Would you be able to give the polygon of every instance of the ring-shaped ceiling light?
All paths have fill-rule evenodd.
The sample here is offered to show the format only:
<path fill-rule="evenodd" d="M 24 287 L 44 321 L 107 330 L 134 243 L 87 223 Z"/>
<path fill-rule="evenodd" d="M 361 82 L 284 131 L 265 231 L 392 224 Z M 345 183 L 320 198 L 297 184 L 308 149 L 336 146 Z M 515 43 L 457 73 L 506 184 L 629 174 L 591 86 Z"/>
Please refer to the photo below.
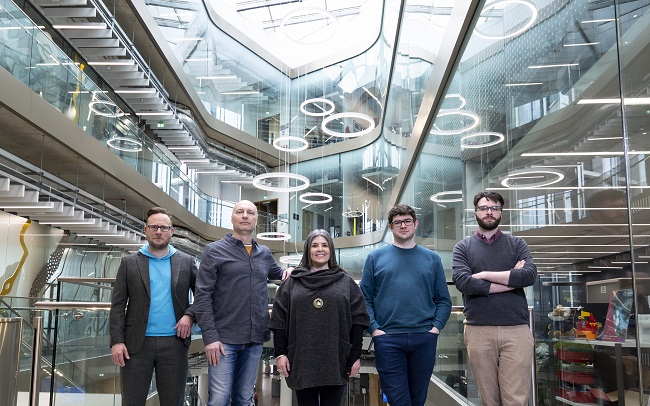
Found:
<path fill-rule="evenodd" d="M 299 196 L 299 200 L 304 203 L 315 204 L 323 204 L 331 202 L 333 199 L 331 195 L 323 193 L 319 193 L 309 192 L 310 193 L 305 193 Z M 323 199 L 310 199 L 308 198 L 319 197 Z"/>
<path fill-rule="evenodd" d="M 445 96 L 445 99 L 452 98 L 456 98 L 460 100 L 460 106 L 456 107 L 457 108 L 445 109 L 440 109 L 440 111 L 444 111 L 457 110 L 461 109 L 467 104 L 466 99 L 459 94 L 449 94 Z"/>
<path fill-rule="evenodd" d="M 323 43 L 332 38 L 335 33 L 339 22 L 335 15 L 325 9 L 316 7 L 305 7 L 292 10 L 282 18 L 278 29 L 290 40 L 296 43 L 306 45 L 315 45 Z M 290 21 L 295 18 L 310 16 L 309 17 L 310 21 L 314 19 L 313 14 L 317 14 L 325 17 L 325 21 L 329 20 L 333 23 L 327 25 L 330 30 L 330 33 L 328 37 L 320 39 L 316 41 L 307 41 L 299 39 L 296 39 L 288 35 L 287 31 L 285 27 L 296 23 Z"/>
<path fill-rule="evenodd" d="M 279 262 L 289 265 L 296 266 L 299 264 L 302 258 L 302 255 L 285 255 L 287 256 L 282 256 L 279 258 Z"/>
<path fill-rule="evenodd" d="M 111 118 L 115 118 L 120 117 L 126 114 L 113 102 L 108 100 L 95 100 L 90 102 L 88 106 L 91 111 L 97 115 Z M 98 110 L 99 105 L 109 110 L 114 108 L 114 111 L 105 112 L 105 111 Z"/>
<path fill-rule="evenodd" d="M 361 113 L 353 112 L 346 112 L 334 114 L 326 118 L 322 121 L 321 128 L 324 133 L 332 137 L 347 138 L 352 138 L 359 137 L 365 135 L 369 133 L 375 128 L 375 124 L 373 119 L 369 116 L 365 114 Z M 363 130 L 349 133 L 343 132 L 337 132 L 330 130 L 327 126 L 328 123 L 335 120 L 345 119 L 344 118 L 354 118 L 368 122 L 368 127 Z"/>
<path fill-rule="evenodd" d="M 331 101 L 323 98 L 313 98 L 305 100 L 301 103 L 300 107 L 300 111 L 304 114 L 308 116 L 319 117 L 323 117 L 328 115 L 334 112 L 335 108 L 335 104 Z M 323 107 L 327 106 L 327 110 L 326 108 L 322 108 L 322 112 L 312 112 L 307 110 L 307 105 L 312 104 L 317 107 L 319 107 L 318 103 L 323 103 Z"/>
<path fill-rule="evenodd" d="M 276 138 L 273 142 L 273 146 L 277 149 L 281 151 L 290 152 L 298 152 L 308 149 L 309 143 L 304 138 L 292 136 L 283 136 Z M 288 147 L 292 141 L 303 145 L 293 148 Z M 286 143 L 286 146 L 281 145 L 281 143 Z"/>
<path fill-rule="evenodd" d="M 476 149 L 482 148 L 494 145 L 503 142 L 505 138 L 503 134 L 496 132 L 478 132 L 464 136 L 460 140 L 461 148 Z M 495 137 L 495 139 L 481 144 L 469 144 L 463 142 L 468 139 L 482 136 L 486 136 Z"/>
<path fill-rule="evenodd" d="M 363 216 L 363 212 L 362 212 L 358 210 L 348 210 L 350 211 L 343 212 L 342 215 L 343 217 L 352 218 L 358 218 Z"/>
<path fill-rule="evenodd" d="M 282 241 L 287 241 L 291 239 L 291 235 L 287 233 L 281 232 L 266 232 L 262 233 L 257 233 L 256 238 L 261 240 Z"/>
<path fill-rule="evenodd" d="M 142 142 L 136 139 L 125 137 L 113 137 L 107 141 L 107 145 L 112 148 L 119 151 L 128 152 L 138 152 L 142 151 Z"/>
<path fill-rule="evenodd" d="M 459 191 L 445 191 L 437 193 L 431 196 L 430 200 L 437 203 L 443 203 L 462 202 L 462 191 L 458 190 Z M 446 196 L 458 196 L 456 197 L 444 197 Z"/>
<path fill-rule="evenodd" d="M 506 35 L 500 36 L 493 36 L 482 32 L 477 28 L 474 29 L 474 33 L 481 38 L 498 40 L 510 38 L 518 35 L 524 32 L 532 26 L 538 17 L 538 12 L 536 6 L 531 2 L 524 0 L 498 0 L 485 6 L 481 12 L 482 14 L 489 10 L 496 8 L 498 6 L 506 5 L 512 3 L 523 5 L 529 8 L 531 12 L 530 19 L 520 28 Z"/>
<path fill-rule="evenodd" d="M 560 182 L 565 176 L 560 172 L 549 170 L 529 170 L 524 170 L 512 171 L 501 183 L 504 187 L 513 189 L 533 187 L 543 187 Z M 539 178 L 540 174 L 542 178 L 545 175 L 551 175 L 555 176 L 555 179 L 550 179 L 537 182 L 532 182 L 520 185 L 512 186 L 510 182 L 523 179 L 530 179 Z M 532 175 L 539 175 L 537 176 L 530 176 Z"/>
<path fill-rule="evenodd" d="M 437 119 L 441 117 L 456 115 L 468 117 L 472 119 L 473 123 L 465 127 L 455 130 L 437 130 L 433 129 L 429 132 L 432 134 L 439 135 L 457 135 L 468 131 L 473 129 L 479 125 L 480 119 L 477 114 L 467 111 L 454 110 L 452 111 L 450 110 L 439 113 L 436 118 Z"/>
<path fill-rule="evenodd" d="M 266 173 L 255 176 L 252 185 L 259 189 L 274 192 L 289 192 L 300 191 L 308 188 L 310 184 L 309 179 L 304 176 L 297 174 L 286 172 L 274 172 L 270 173 Z M 285 187 L 277 186 L 270 186 L 262 184 L 262 181 L 273 178 L 285 178 L 289 180 L 293 179 L 303 183 L 296 186 L 289 186 Z"/>

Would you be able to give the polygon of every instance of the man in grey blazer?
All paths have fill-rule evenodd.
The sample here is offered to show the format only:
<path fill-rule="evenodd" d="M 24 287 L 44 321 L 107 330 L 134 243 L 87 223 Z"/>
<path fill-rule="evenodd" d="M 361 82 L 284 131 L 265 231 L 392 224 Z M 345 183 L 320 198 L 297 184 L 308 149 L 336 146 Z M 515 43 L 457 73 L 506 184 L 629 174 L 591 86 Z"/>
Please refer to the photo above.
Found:
<path fill-rule="evenodd" d="M 110 313 L 110 340 L 113 363 L 121 367 L 122 406 L 144 406 L 154 370 L 156 374 L 156 384 L 161 406 L 179 406 L 183 404 L 188 366 L 188 350 L 192 325 L 194 321 L 194 308 L 189 302 L 189 292 L 194 290 L 197 269 L 194 258 L 177 250 L 169 244 L 174 230 L 170 213 L 165 208 L 155 207 L 148 211 L 144 230 L 148 243 L 137 252 L 123 258 L 118 269 L 112 297 L 112 305 Z"/>

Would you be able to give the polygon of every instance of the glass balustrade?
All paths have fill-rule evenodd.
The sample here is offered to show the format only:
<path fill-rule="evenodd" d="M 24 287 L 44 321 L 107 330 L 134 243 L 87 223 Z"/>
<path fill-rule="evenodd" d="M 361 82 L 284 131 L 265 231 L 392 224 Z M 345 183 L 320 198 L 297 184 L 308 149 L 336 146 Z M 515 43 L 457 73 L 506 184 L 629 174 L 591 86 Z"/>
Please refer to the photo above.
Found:
<path fill-rule="evenodd" d="M 442 331 L 438 339 L 436 356 L 437 356 L 433 374 L 433 379 L 438 381 L 438 385 L 445 385 L 449 389 L 457 392 L 458 396 L 466 399 L 468 404 L 480 404 L 477 389 L 470 369 L 467 351 L 464 345 L 463 332 L 463 327 L 464 317 L 462 313 L 462 306 L 453 311 L 445 327 Z"/>
<path fill-rule="evenodd" d="M 30 315 L 39 315 L 45 318 L 41 381 L 42 396 L 51 396 L 56 403 L 85 405 L 104 404 L 119 404 L 120 389 L 119 368 L 113 365 L 110 357 L 109 310 L 88 308 L 88 301 L 109 299 L 109 295 L 97 294 L 97 290 L 110 292 L 111 281 L 99 280 L 65 278 L 57 284 L 61 296 L 67 302 L 82 300 L 86 303 L 78 308 L 67 307 L 59 310 L 34 309 L 34 298 L 5 297 L 0 302 L 0 312 L 4 315 L 22 315 L 25 320 L 21 358 L 21 372 L 19 378 L 19 387 L 23 397 L 30 389 L 31 337 Z M 434 384 L 456 392 L 459 398 L 466 399 L 466 404 L 479 403 L 476 386 L 470 369 L 466 350 L 463 343 L 463 320 L 462 307 L 455 307 L 449 320 L 438 341 L 436 365 L 432 377 Z M 367 403 L 368 389 L 363 390 L 365 378 L 351 380 L 345 405 L 359 405 Z M 188 404 L 201 405 L 198 395 L 196 378 L 189 378 L 187 389 Z M 197 375 L 205 366 L 205 358 L 200 354 L 191 354 L 191 372 Z M 365 365 L 373 365 L 373 351 L 363 356 Z M 265 357 L 262 362 L 262 368 L 272 362 L 272 357 Z M 151 383 L 150 396 L 156 396 L 155 382 Z M 89 291 L 95 291 L 94 296 L 89 296 Z"/>
<path fill-rule="evenodd" d="M 90 77 L 99 77 L 77 55 L 70 57 L 56 44 L 63 42 L 56 32 L 52 34 L 30 18 L 20 7 L 10 0 L 0 0 L 0 9 L 4 12 L 0 18 L 0 66 L 6 70 L 66 116 L 91 136 L 103 144 L 111 151 L 202 220 L 215 226 L 228 227 L 230 219 L 218 214 L 228 212 L 233 203 L 209 196 L 199 190 L 196 184 L 186 174 L 184 168 L 178 166 L 149 138 L 139 128 L 133 112 L 113 91 L 97 84 Z M 23 3 L 25 9 L 31 10 L 31 5 Z"/>

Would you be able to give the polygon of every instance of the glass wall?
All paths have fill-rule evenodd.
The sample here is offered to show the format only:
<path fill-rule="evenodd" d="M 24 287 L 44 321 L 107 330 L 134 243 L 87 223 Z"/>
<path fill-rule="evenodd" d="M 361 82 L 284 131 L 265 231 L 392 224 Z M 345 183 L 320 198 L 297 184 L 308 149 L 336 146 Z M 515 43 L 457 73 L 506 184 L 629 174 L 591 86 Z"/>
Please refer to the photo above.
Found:
<path fill-rule="evenodd" d="M 386 7 L 392 11 L 385 13 L 384 31 L 380 39 L 379 57 L 373 57 L 372 49 L 365 54 L 363 70 L 375 66 L 377 80 L 373 83 L 361 82 L 353 93 L 365 103 L 353 104 L 347 108 L 353 112 L 373 110 L 373 121 L 377 121 L 382 135 L 370 145 L 351 151 L 302 162 L 292 166 L 292 171 L 306 176 L 310 181 L 310 187 L 304 192 L 330 195 L 333 200 L 325 203 L 318 197 L 312 197 L 306 201 L 292 198 L 290 205 L 289 228 L 291 234 L 301 241 L 312 229 L 323 228 L 329 230 L 334 236 L 355 236 L 383 230 L 386 225 L 384 217 L 404 159 L 404 154 L 424 96 L 424 89 L 433 69 L 433 62 L 437 54 L 449 20 L 448 13 L 441 12 L 441 8 L 424 6 L 409 1 L 403 6 L 401 24 L 394 20 L 394 16 L 400 11 L 394 2 L 386 2 Z M 335 120 L 338 133 L 348 134 L 357 121 Z M 398 44 L 387 34 L 399 29 L 399 39 Z M 348 270 L 360 275 L 361 266 Z M 304 95 L 298 95 L 297 100 L 305 100 Z M 425 43 L 421 42 L 424 35 L 429 40 Z M 330 67 L 323 69 L 322 74 L 326 74 Z M 373 61 L 380 62 L 373 66 Z"/>
<path fill-rule="evenodd" d="M 221 206 L 230 204 L 218 198 L 206 195 L 186 173 L 187 169 L 179 161 L 169 157 L 153 140 L 140 129 L 138 119 L 120 97 L 107 87 L 106 83 L 76 54 L 54 30 L 46 31 L 41 18 L 29 4 L 23 4 L 24 10 L 12 1 L 2 0 L 0 6 L 4 13 L 0 19 L 0 67 L 6 70 L 61 112 L 70 120 L 162 190 L 205 222 L 218 226 L 229 219 L 214 215 L 229 210 Z M 30 19 L 29 11 L 37 21 Z"/>
<path fill-rule="evenodd" d="M 476 230 L 472 200 L 475 193 L 486 190 L 499 192 L 507 199 L 501 226 L 502 231 L 526 239 L 538 268 L 538 281 L 526 294 L 535 311 L 537 362 L 537 393 L 539 405 L 598 403 L 627 391 L 628 404 L 646 404 L 649 373 L 647 358 L 649 294 L 647 258 L 648 236 L 648 190 L 646 159 L 650 151 L 647 133 L 650 115 L 648 93 L 649 77 L 647 63 L 650 11 L 646 1 L 599 3 L 580 1 L 497 1 L 483 7 L 435 117 L 400 200 L 418 207 L 420 223 L 418 230 L 421 243 L 436 250 L 447 260 L 455 243 Z M 470 383 L 467 389 L 470 398 L 477 388 Z M 455 291 L 456 304 L 461 304 L 459 294 Z M 445 268 L 452 272 L 448 259 Z"/>
<path fill-rule="evenodd" d="M 287 194 L 289 232 L 299 241 L 313 228 L 325 228 L 341 238 L 377 232 L 380 241 L 392 195 L 416 208 L 419 218 L 418 243 L 440 253 L 450 280 L 452 246 L 476 230 L 471 199 L 477 191 L 496 190 L 507 199 L 501 230 L 526 239 L 538 267 L 539 281 L 526 293 L 534 312 L 537 353 L 537 398 L 540 405 L 593 403 L 622 389 L 642 404 L 650 373 L 646 347 L 650 339 L 649 233 L 646 158 L 650 152 L 647 132 L 650 122 L 648 54 L 650 38 L 650 6 L 643 0 L 600 2 L 584 0 L 521 0 L 491 2 L 478 10 L 479 18 L 466 36 L 459 62 L 433 109 L 431 124 L 422 135 L 415 132 L 430 79 L 439 67 L 435 63 L 451 6 L 443 2 L 427 9 L 416 2 L 385 2 L 384 28 L 376 43 L 361 55 L 323 69 L 298 75 L 293 83 L 278 70 L 219 33 L 197 12 L 169 31 L 187 36 L 173 45 L 209 112 L 224 122 L 272 143 L 284 134 L 307 140 L 310 147 L 331 144 L 345 137 L 329 136 L 324 129 L 322 111 L 364 113 L 366 120 L 348 114 L 324 127 L 343 136 L 377 126 L 377 140 L 354 150 L 332 154 L 293 165 L 292 172 L 306 176 L 312 182 L 307 192 L 330 195 L 332 202 L 306 202 L 297 195 Z M 85 80 L 81 69 L 44 46 L 49 39 L 11 11 L 2 22 L 3 66 L 64 112 L 75 97 L 85 98 L 86 105 L 105 95 Z M 119 151 L 136 166 L 143 162 L 154 182 L 181 202 L 197 202 L 190 193 L 200 193 L 184 180 L 183 172 L 153 152 Z M 101 98 L 77 118 L 91 133 L 109 143 L 103 128 L 120 128 L 119 134 L 134 135 L 136 126 L 120 122 L 115 105 Z M 340 263 L 358 277 L 369 247 L 340 250 Z M 218 202 L 207 197 L 196 205 L 200 217 L 213 224 L 222 215 L 227 218 L 231 206 L 213 208 Z M 472 400 L 479 396 L 470 378 L 463 390 L 450 379 L 451 385 Z M 407 148 L 416 149 L 412 171 L 401 185 L 407 157 Z M 215 51 L 231 47 L 242 54 L 238 62 Z M 469 376 L 466 364 L 458 362 L 457 376 Z M 7 249 L 6 266 L 13 264 L 16 253 Z M 432 40 L 427 46 L 418 42 L 425 31 Z M 228 76 L 237 71 L 237 78 L 210 78 L 210 74 Z M 452 288 L 455 305 L 463 304 L 459 294 Z M 20 227 L 22 223 L 9 219 L 7 227 Z M 448 333 L 458 335 L 458 319 Z M 200 76 L 193 64 L 200 64 L 205 78 Z M 211 39 L 191 42 L 191 36 Z M 239 76 L 249 68 L 249 78 Z M 87 261 L 100 260 L 91 253 Z M 421 145 L 412 139 L 423 136 Z"/>

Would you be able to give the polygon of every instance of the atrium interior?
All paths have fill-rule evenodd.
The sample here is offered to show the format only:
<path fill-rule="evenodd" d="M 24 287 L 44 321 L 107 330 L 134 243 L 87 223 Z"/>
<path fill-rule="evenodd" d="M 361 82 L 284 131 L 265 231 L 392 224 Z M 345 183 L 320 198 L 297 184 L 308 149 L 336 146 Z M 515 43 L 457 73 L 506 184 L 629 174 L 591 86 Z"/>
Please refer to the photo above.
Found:
<path fill-rule="evenodd" d="M 392 242 L 385 217 L 397 202 L 412 205 L 418 215 L 417 242 L 441 255 L 455 309 L 462 309 L 463 298 L 451 282 L 453 245 L 477 230 L 472 199 L 476 193 L 490 189 L 506 197 L 501 230 L 526 240 L 537 266 L 538 281 L 526 291 L 536 340 L 533 404 L 647 404 L 650 391 L 650 199 L 647 158 L 650 152 L 650 3 L 646 0 L 79 0 L 0 0 L 0 225 L 5 229 L 0 247 L 1 268 L 0 317 L 24 319 L 19 391 L 29 392 L 30 330 L 34 316 L 45 317 L 41 391 L 50 403 L 74 393 L 79 404 L 119 404 L 119 381 L 109 355 L 106 302 L 121 258 L 146 243 L 142 219 L 150 206 L 163 206 L 174 214 L 173 246 L 199 259 L 204 246 L 232 231 L 231 216 L 235 201 L 254 201 L 259 213 L 257 241 L 269 246 L 282 266 L 296 265 L 307 233 L 324 228 L 333 236 L 339 263 L 358 281 L 368 252 Z M 479 397 L 463 343 L 463 312 L 455 311 L 441 336 L 430 393 L 454 404 L 479 404 Z M 616 340 L 580 336 L 578 328 L 587 313 L 603 329 L 620 294 L 632 298 L 623 307 L 624 326 Z M 35 305 L 49 300 L 98 303 L 55 311 Z M 194 376 L 206 373 L 199 335 L 194 341 Z M 370 399 L 371 383 L 363 382 L 364 394 Z M 552 314 L 561 305 L 562 316 Z"/>

